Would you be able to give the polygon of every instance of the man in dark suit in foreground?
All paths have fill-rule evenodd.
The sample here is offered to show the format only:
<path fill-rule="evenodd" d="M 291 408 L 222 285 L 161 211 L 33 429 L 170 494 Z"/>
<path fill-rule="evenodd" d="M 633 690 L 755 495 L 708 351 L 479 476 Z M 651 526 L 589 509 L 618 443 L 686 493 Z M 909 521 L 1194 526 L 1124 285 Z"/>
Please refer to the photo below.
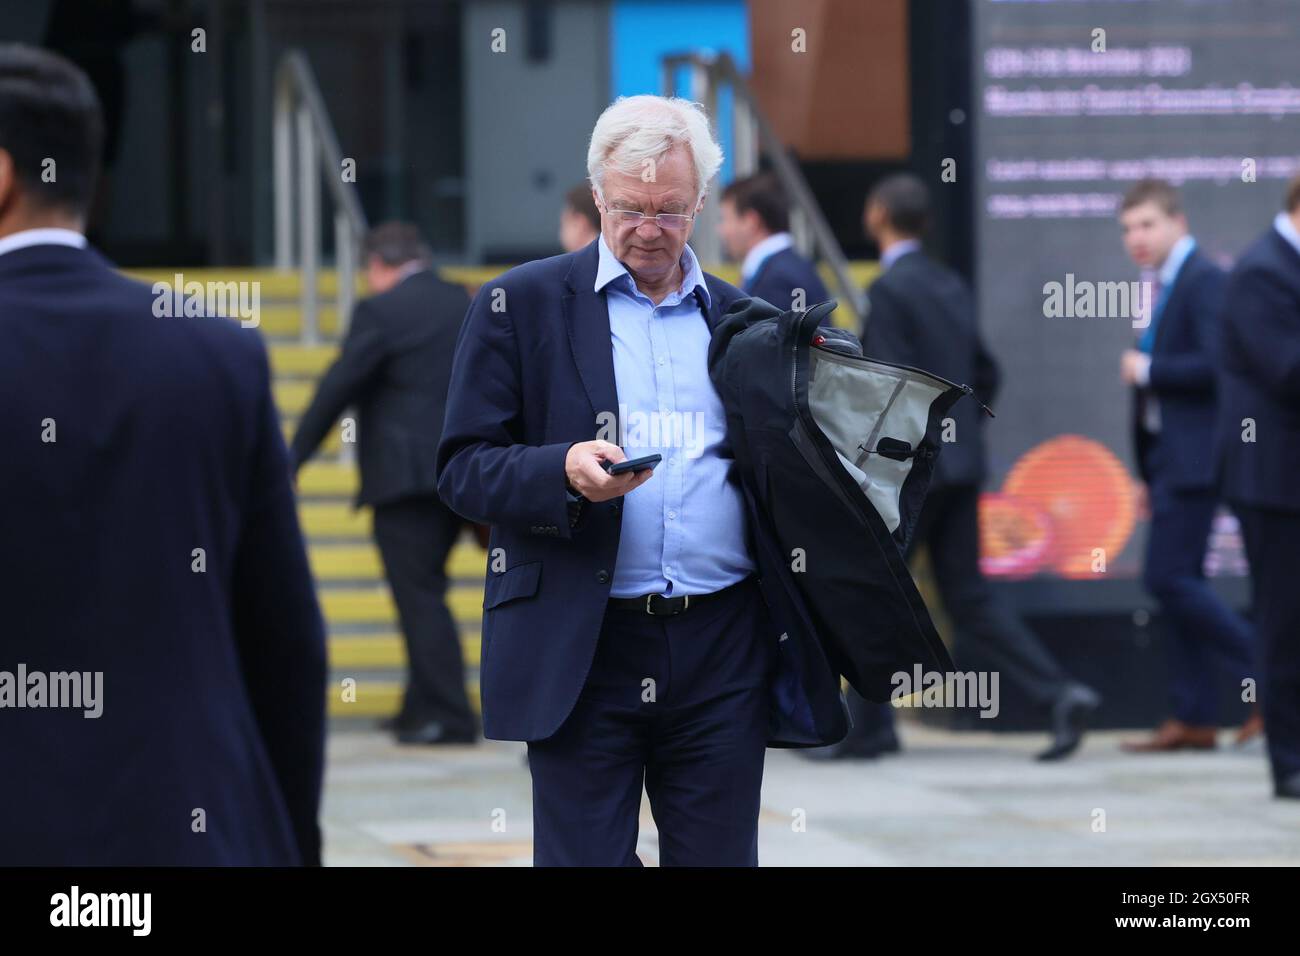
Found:
<path fill-rule="evenodd" d="M 973 640 L 1006 677 L 1049 715 L 1054 740 L 1038 759 L 1053 760 L 1069 756 L 1078 748 L 1088 717 L 1101 701 L 1093 690 L 1069 678 L 1042 643 L 992 591 L 979 566 L 978 500 L 985 469 L 980 408 L 973 402 L 960 402 L 951 409 L 944 445 L 909 547 L 927 544 L 942 602 L 961 639 Z M 958 383 L 970 383 L 981 402 L 992 403 L 998 386 L 998 371 L 979 334 L 970 291 L 957 274 L 926 256 L 920 246 L 928 226 L 930 202 L 926 184 L 911 174 L 888 176 L 871 191 L 864 210 L 864 227 L 880 247 L 882 273 L 868 289 L 869 308 L 863 335 L 864 353 L 869 357 L 921 368 Z M 872 706 L 850 691 L 857 722 L 844 744 L 831 754 L 867 756 L 898 749 L 890 705 Z"/>
<path fill-rule="evenodd" d="M 830 298 L 813 264 L 795 251 L 789 228 L 789 204 L 778 180 L 772 173 L 761 173 L 733 181 L 723 190 L 720 197 L 719 234 L 730 256 L 741 263 L 741 288 L 746 295 L 763 299 L 780 310 L 804 310 Z"/>
<path fill-rule="evenodd" d="M 408 680 L 401 710 L 391 723 L 401 744 L 470 744 L 477 738 L 477 723 L 466 694 L 458 630 L 445 601 L 447 587 L 446 562 L 464 523 L 437 496 L 436 457 L 457 335 L 470 300 L 461 286 L 446 282 L 434 273 L 414 225 L 390 222 L 374 228 L 365 240 L 368 286 L 375 295 L 358 303 L 339 357 L 325 375 L 290 444 L 295 469 L 306 463 L 346 407 L 357 406 L 356 428 L 361 482 L 355 505 L 374 507 L 374 534 L 398 611 L 408 657 Z"/>
<path fill-rule="evenodd" d="M 1139 470 L 1146 483 L 1151 519 L 1143 578 L 1147 589 L 1158 602 L 1169 626 L 1173 672 L 1173 712 L 1148 739 L 1121 744 L 1128 752 L 1163 752 L 1187 749 L 1213 749 L 1216 745 L 1216 657 L 1225 662 L 1236 683 L 1255 675 L 1254 640 L 1250 625 L 1216 595 L 1204 577 L 1203 564 L 1212 521 L 1219 503 L 1214 460 L 1216 350 L 1220 334 L 1217 326 L 1227 276 L 1199 250 L 1189 231 L 1178 192 L 1166 181 L 1150 179 L 1137 182 L 1122 200 L 1120 218 L 1126 252 L 1138 267 L 1156 272 L 1151 313 L 1135 347 L 1121 357 L 1121 378 L 1134 389 L 1134 439 Z M 1238 743 L 1257 735 L 1262 725 L 1256 715 L 1237 734 Z"/>
<path fill-rule="evenodd" d="M 320 863 L 319 804 L 324 753 L 325 657 L 322 623 L 301 537 L 271 390 L 267 354 L 258 331 L 223 317 L 173 317 L 163 308 L 174 290 L 130 282 L 86 244 L 82 231 L 99 164 L 101 121 L 95 94 L 84 74 L 58 56 L 14 45 L 0 45 L 0 442 L 8 459 L 0 472 L 0 596 L 7 618 L 0 640 L 0 753 L 9 772 L 0 792 L 0 865 L 288 865 Z"/>
<path fill-rule="evenodd" d="M 1260 640 L 1260 700 L 1276 796 L 1300 799 L 1300 591 L 1294 576 L 1300 565 L 1300 180 L 1298 176 L 1288 187 L 1285 211 L 1278 214 L 1271 228 L 1243 254 L 1229 278 L 1222 316 L 1222 352 L 1219 364 L 1219 446 L 1223 493 L 1241 521 L 1253 581 L 1255 621 Z"/>

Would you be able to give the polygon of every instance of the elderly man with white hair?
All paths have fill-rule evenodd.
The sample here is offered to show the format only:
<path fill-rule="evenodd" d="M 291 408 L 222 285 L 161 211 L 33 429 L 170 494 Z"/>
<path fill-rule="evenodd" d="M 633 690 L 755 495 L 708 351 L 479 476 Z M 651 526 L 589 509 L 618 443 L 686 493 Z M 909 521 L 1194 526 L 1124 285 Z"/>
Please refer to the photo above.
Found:
<path fill-rule="evenodd" d="M 778 640 L 755 579 L 745 505 L 727 438 L 723 408 L 707 372 L 710 333 L 740 291 L 702 270 L 687 242 L 723 155 L 700 105 L 678 99 L 638 96 L 620 99 L 601 114 L 591 136 L 587 167 L 601 221 L 600 237 L 581 250 L 516 267 L 484 286 L 473 301 L 459 340 L 438 460 L 440 493 L 455 512 L 492 528 L 483 608 L 481 685 L 485 737 L 527 741 L 533 784 L 534 858 L 537 865 L 637 865 L 638 817 L 644 785 L 659 832 L 659 861 L 665 865 L 756 865 L 760 790 Z M 612 475 L 610 465 L 645 456 L 652 464 Z"/>

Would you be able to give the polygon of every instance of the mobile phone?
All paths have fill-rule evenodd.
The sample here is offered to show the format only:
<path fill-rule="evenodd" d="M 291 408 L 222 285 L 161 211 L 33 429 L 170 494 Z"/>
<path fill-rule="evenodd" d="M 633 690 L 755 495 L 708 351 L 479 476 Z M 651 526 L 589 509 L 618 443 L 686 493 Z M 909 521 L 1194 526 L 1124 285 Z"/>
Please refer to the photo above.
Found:
<path fill-rule="evenodd" d="M 639 458 L 626 460 L 615 464 L 608 461 L 601 462 L 603 466 L 610 475 L 618 475 L 630 472 L 637 472 L 653 469 L 663 459 L 659 453 Z"/>

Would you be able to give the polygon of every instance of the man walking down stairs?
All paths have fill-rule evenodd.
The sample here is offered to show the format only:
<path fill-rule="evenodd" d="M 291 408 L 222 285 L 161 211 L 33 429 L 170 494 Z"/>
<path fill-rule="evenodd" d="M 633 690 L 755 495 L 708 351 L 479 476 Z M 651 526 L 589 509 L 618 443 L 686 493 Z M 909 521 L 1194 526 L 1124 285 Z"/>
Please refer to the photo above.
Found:
<path fill-rule="evenodd" d="M 400 712 L 390 722 L 399 742 L 410 744 L 472 743 L 477 738 L 477 722 L 465 692 L 464 667 L 456 625 L 446 604 L 447 560 L 463 522 L 438 499 L 435 476 L 435 454 L 440 435 L 456 337 L 470 302 L 463 288 L 441 280 L 431 268 L 428 253 L 413 225 L 393 222 L 380 225 L 367 234 L 363 250 L 368 286 L 373 296 L 358 303 L 338 359 L 325 374 L 292 439 L 291 454 L 295 471 L 307 462 L 346 408 L 357 408 L 356 423 L 343 421 L 344 441 L 355 440 L 361 480 L 356 506 L 372 506 L 374 535 L 397 608 L 408 657 L 407 683 Z"/>

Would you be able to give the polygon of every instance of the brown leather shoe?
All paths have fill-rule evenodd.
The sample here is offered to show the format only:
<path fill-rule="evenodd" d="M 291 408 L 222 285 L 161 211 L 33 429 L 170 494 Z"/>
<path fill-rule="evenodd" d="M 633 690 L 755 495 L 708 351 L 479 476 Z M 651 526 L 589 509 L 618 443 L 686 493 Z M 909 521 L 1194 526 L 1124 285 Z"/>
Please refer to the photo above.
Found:
<path fill-rule="evenodd" d="M 1122 751 L 1134 753 L 1169 752 L 1181 750 L 1208 750 L 1216 748 L 1216 728 L 1208 726 L 1190 726 L 1176 719 L 1171 718 L 1164 721 L 1147 740 L 1121 742 L 1120 747 Z"/>
<path fill-rule="evenodd" d="M 1233 740 L 1233 747 L 1240 747 L 1264 733 L 1264 721 L 1258 706 L 1254 706 L 1247 720 L 1237 731 Z"/>

